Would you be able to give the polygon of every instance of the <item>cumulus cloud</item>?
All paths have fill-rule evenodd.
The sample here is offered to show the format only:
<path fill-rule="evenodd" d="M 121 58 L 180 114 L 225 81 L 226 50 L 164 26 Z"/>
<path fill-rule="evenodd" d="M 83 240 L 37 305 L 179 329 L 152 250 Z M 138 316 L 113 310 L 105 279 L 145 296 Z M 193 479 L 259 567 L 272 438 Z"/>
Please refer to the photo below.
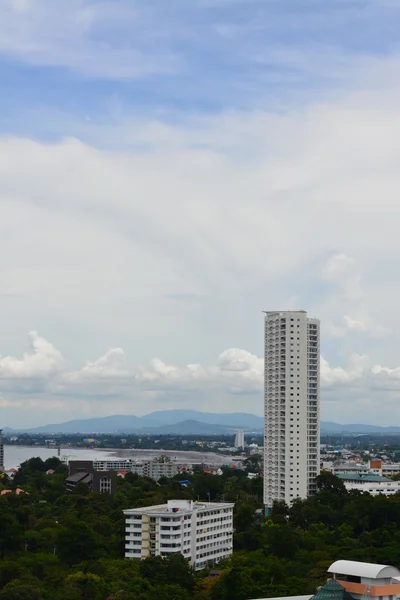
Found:
<path fill-rule="evenodd" d="M 24 354 L 22 358 L 18 358 L 10 356 L 0 356 L 0 379 L 45 379 L 56 376 L 62 369 L 64 365 L 64 360 L 62 355 L 50 342 L 39 336 L 36 331 L 31 331 L 28 337 L 31 351 Z"/>
<path fill-rule="evenodd" d="M 135 374 L 135 380 L 150 389 L 186 387 L 191 388 L 197 388 L 202 386 L 223 387 L 239 392 L 248 393 L 261 389 L 262 384 L 263 360 L 256 356 L 242 349 L 232 348 L 220 353 L 216 365 L 203 366 L 199 364 L 190 364 L 186 366 L 169 365 L 158 359 L 153 359 L 147 367 L 140 367 Z"/>
<path fill-rule="evenodd" d="M 332 338 L 342 338 L 351 334 L 365 334 L 371 337 L 380 337 L 385 333 L 385 329 L 371 313 L 369 306 L 369 301 L 364 288 L 362 275 L 359 265 L 355 259 L 343 253 L 331 255 L 323 266 L 320 276 L 321 281 L 329 286 L 321 306 L 319 313 L 324 322 L 325 329 Z"/>
<path fill-rule="evenodd" d="M 84 367 L 78 371 L 65 374 L 65 380 L 76 381 L 87 379 L 125 377 L 129 377 L 129 371 L 126 364 L 126 357 L 124 351 L 120 348 L 110 348 L 103 356 L 93 361 L 88 361 Z"/>
<path fill-rule="evenodd" d="M 374 365 L 372 368 L 372 372 L 377 375 L 383 374 L 396 379 L 400 379 L 400 367 L 393 368 L 383 367 L 380 365 Z"/>
<path fill-rule="evenodd" d="M 0 138 L 0 197 L 2 204 L 2 231 L 0 251 L 7 258 L 2 271 L 3 288 L 23 292 L 24 300 L 1 297 L 3 309 L 1 352 L 6 356 L 17 331 L 26 331 L 35 323 L 54 330 L 73 366 L 52 384 L 68 387 L 105 390 L 105 385 L 95 388 L 96 381 L 111 378 L 114 391 L 119 384 L 130 390 L 173 389 L 172 380 L 191 390 L 214 385 L 218 393 L 208 395 L 222 410 L 231 408 L 231 397 L 221 399 L 220 390 L 261 390 L 260 346 L 262 331 L 261 309 L 294 306 L 290 299 L 322 319 L 323 355 L 334 365 L 332 356 L 342 356 L 341 366 L 324 366 L 325 385 L 340 385 L 351 406 L 353 385 L 364 382 L 367 395 L 374 380 L 383 387 L 395 377 L 382 365 L 377 372 L 347 363 L 347 356 L 368 354 L 372 365 L 399 364 L 398 345 L 400 318 L 396 303 L 399 292 L 396 273 L 400 242 L 397 229 L 400 215 L 397 193 L 400 183 L 399 89 L 391 73 L 397 69 L 389 64 L 382 87 L 372 94 L 363 85 L 351 93 L 278 114 L 262 110 L 193 117 L 172 123 L 124 116 L 101 126 L 97 122 L 75 130 L 77 137 L 43 143 L 14 136 Z M 52 373 L 60 371 L 60 361 L 32 350 L 33 358 L 2 357 L 0 373 Z M 86 362 L 110 345 L 123 348 L 136 368 L 124 365 L 121 355 Z M 169 299 L 182 293 L 199 299 L 186 311 L 184 298 L 179 304 Z M 214 362 L 208 358 L 230 348 L 254 348 L 254 355 L 231 349 Z M 331 325 L 343 337 L 332 341 L 327 334 Z M 377 331 L 387 334 L 377 345 L 370 341 Z M 374 413 L 379 415 L 383 397 L 376 396 Z M 126 392 L 112 392 L 126 404 Z M 368 82 L 374 84 L 377 72 L 370 71 Z"/>
<path fill-rule="evenodd" d="M 357 271 L 354 259 L 349 257 L 342 253 L 340 254 L 336 254 L 328 258 L 322 270 L 322 277 L 327 281 L 335 284 L 346 289 L 354 286 L 358 284 L 360 280 L 360 273 Z"/>
<path fill-rule="evenodd" d="M 40 378 L 50 380 L 52 387 L 52 391 L 56 392 L 71 383 L 75 384 L 90 381 L 104 385 L 103 380 L 123 380 L 125 385 L 129 383 L 134 388 L 158 391 L 167 387 L 171 389 L 198 389 L 210 387 L 218 387 L 248 393 L 263 390 L 264 359 L 243 349 L 231 348 L 220 353 L 214 364 L 208 365 L 197 364 L 179 365 L 169 364 L 158 358 L 154 358 L 145 366 L 129 366 L 125 352 L 120 348 L 110 348 L 102 357 L 88 362 L 79 370 L 69 371 L 61 352 L 55 348 L 53 344 L 39 336 L 37 332 L 30 332 L 29 336 L 32 352 L 24 354 L 22 358 L 8 357 L 0 357 L 0 378 L 7 379 L 25 380 Z M 385 375 L 389 378 L 400 380 L 400 367 L 390 368 L 371 363 L 371 359 L 367 355 L 355 354 L 350 357 L 346 366 L 332 366 L 322 355 L 320 363 L 321 383 L 322 387 L 347 384 L 365 378 L 370 380 L 377 376 Z"/>
<path fill-rule="evenodd" d="M 326 359 L 322 355 L 320 361 L 320 365 L 321 385 L 328 387 L 337 384 L 346 384 L 353 381 L 361 379 L 366 372 L 369 362 L 369 358 L 366 356 L 357 354 L 352 356 L 351 356 L 347 366 L 345 367 L 331 367 Z"/>
<path fill-rule="evenodd" d="M 117 412 L 142 414 L 158 408 L 172 408 L 178 405 L 193 406 L 192 402 L 200 401 L 196 408 L 207 410 L 244 410 L 242 402 L 246 402 L 246 410 L 260 414 L 262 410 L 264 361 L 262 357 L 240 348 L 229 348 L 218 355 L 214 363 L 173 364 L 158 358 L 151 359 L 146 365 L 136 366 L 130 362 L 122 348 L 111 348 L 100 358 L 88 361 L 81 369 L 70 370 L 60 351 L 36 332 L 30 332 L 29 336 L 31 351 L 20 357 L 0 357 L 0 406 L 6 413 L 24 405 L 28 411 L 49 407 L 53 411 L 52 420 L 57 419 L 56 414 L 65 414 L 66 419 L 79 415 L 108 414 Z M 320 365 L 323 408 L 329 412 L 329 406 L 346 406 L 342 396 L 353 397 L 353 409 L 358 406 L 371 407 L 373 397 L 377 395 L 384 396 L 389 406 L 400 391 L 400 367 L 391 368 L 374 363 L 368 355 L 352 354 L 345 365 L 333 366 L 322 355 Z"/>
<path fill-rule="evenodd" d="M 363 332 L 366 331 L 366 326 L 362 321 L 353 319 L 347 315 L 344 315 L 343 319 L 347 328 L 351 331 L 359 332 Z"/>

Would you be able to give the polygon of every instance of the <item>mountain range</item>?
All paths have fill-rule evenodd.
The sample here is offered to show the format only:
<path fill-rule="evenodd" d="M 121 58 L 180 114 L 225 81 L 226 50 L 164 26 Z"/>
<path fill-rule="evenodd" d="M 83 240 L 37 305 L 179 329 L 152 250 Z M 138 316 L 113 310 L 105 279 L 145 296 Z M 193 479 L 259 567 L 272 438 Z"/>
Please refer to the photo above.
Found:
<path fill-rule="evenodd" d="M 133 415 L 114 415 L 106 417 L 74 420 L 56 424 L 51 424 L 29 429 L 13 429 L 5 427 L 3 432 L 22 431 L 34 434 L 59 433 L 66 434 L 81 433 L 85 434 L 104 433 L 136 433 L 189 435 L 190 434 L 228 434 L 239 428 L 247 432 L 259 433 L 263 430 L 264 422 L 263 417 L 248 413 L 209 413 L 192 410 L 166 410 L 164 411 L 156 411 L 141 417 Z M 400 433 L 400 427 L 396 426 L 385 427 L 381 426 L 360 424 L 343 424 L 321 421 L 321 434 L 360 433 L 358 434 L 374 433 L 381 434 Z"/>
<path fill-rule="evenodd" d="M 23 430 L 32 433 L 129 433 L 133 432 L 162 434 L 177 433 L 185 434 L 216 433 L 232 432 L 237 428 L 241 428 L 251 432 L 263 429 L 263 418 L 252 414 L 244 413 L 205 413 L 193 410 L 167 410 L 165 411 L 156 411 L 141 417 L 133 415 L 114 415 L 106 417 L 75 420 L 57 424 L 51 424 Z M 9 428 L 4 428 L 4 432 L 13 431 Z"/>

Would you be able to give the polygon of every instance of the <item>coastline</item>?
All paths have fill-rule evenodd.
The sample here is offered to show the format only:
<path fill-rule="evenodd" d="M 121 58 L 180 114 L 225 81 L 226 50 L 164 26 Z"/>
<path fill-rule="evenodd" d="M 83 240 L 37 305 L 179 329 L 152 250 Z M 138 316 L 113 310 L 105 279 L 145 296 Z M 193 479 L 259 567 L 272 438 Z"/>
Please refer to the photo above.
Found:
<path fill-rule="evenodd" d="M 76 460 L 115 460 L 119 459 L 148 460 L 164 455 L 169 457 L 172 461 L 178 464 L 203 464 L 213 466 L 220 466 L 232 462 L 234 457 L 228 455 L 216 454 L 212 452 L 204 452 L 196 450 L 187 451 L 183 450 L 145 449 L 93 448 L 86 448 L 70 446 L 62 447 L 61 445 L 59 459 Z M 58 456 L 58 447 L 37 446 L 10 444 L 4 444 L 5 464 L 6 468 L 18 467 L 23 462 L 34 457 L 39 457 L 45 460 L 51 457 Z"/>

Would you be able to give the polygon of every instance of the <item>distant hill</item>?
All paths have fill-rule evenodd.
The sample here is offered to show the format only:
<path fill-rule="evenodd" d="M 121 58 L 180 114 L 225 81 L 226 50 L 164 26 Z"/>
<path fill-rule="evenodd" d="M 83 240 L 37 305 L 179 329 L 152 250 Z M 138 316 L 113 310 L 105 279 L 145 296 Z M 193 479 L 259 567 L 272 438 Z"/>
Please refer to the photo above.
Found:
<path fill-rule="evenodd" d="M 179 429 L 185 434 L 189 433 L 187 422 L 191 423 L 194 433 L 210 433 L 211 429 L 214 433 L 221 433 L 238 428 L 254 431 L 263 429 L 263 418 L 249 413 L 207 413 L 191 410 L 169 410 L 167 411 L 157 411 L 141 417 L 133 415 L 114 415 L 106 417 L 74 420 L 57 424 L 53 424 L 22 430 L 31 433 L 85 433 L 89 434 L 98 433 L 128 433 L 132 432 L 151 433 L 177 433 Z"/>
<path fill-rule="evenodd" d="M 211 424 L 193 420 L 188 420 L 174 424 L 165 425 L 154 428 L 149 433 L 171 434 L 183 435 L 198 434 L 207 434 L 212 435 L 214 434 L 233 433 L 234 430 L 232 426 L 217 424 Z"/>
<path fill-rule="evenodd" d="M 321 422 L 321 434 L 328 433 L 378 433 L 382 434 L 387 433 L 400 433 L 400 426 L 381 426 L 365 424 L 340 424 L 333 422 Z"/>
<path fill-rule="evenodd" d="M 99 418 L 81 419 L 55 424 L 45 425 L 31 429 L 15 430 L 5 427 L 3 432 L 24 431 L 31 433 L 61 433 L 66 434 L 81 433 L 85 434 L 104 433 L 136 433 L 173 434 L 183 435 L 192 434 L 220 434 L 232 432 L 239 428 L 247 431 L 262 432 L 264 425 L 264 418 L 248 413 L 211 413 L 192 410 L 179 410 L 156 411 L 141 417 L 133 415 L 115 415 Z M 343 424 L 321 421 L 321 434 L 360 433 L 377 433 L 381 434 L 400 433 L 400 426 L 381 426 L 361 424 Z"/>

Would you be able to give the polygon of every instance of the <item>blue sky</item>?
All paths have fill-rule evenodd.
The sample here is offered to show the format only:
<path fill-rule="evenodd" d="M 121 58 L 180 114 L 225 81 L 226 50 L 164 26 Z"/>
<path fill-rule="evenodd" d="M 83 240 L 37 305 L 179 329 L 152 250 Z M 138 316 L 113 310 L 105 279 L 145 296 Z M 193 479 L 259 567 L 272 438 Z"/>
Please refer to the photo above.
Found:
<path fill-rule="evenodd" d="M 384 59 L 398 51 L 398 31 L 400 20 L 397 4 L 388 2 L 338 1 L 332 3 L 243 0 L 211 2 L 198 0 L 191 2 L 134 1 L 100 2 L 77 1 L 52 3 L 48 0 L 11 2 L 3 4 L 3 39 L 0 68 L 3 93 L 0 100 L 2 130 L 9 134 L 10 126 L 41 138 L 53 135 L 69 135 L 68 125 L 58 121 L 49 125 L 37 122 L 35 115 L 49 111 L 53 115 L 64 113 L 79 123 L 86 120 L 111 121 L 133 113 L 169 120 L 179 119 L 188 114 L 209 114 L 234 110 L 282 110 L 320 98 L 328 97 L 351 85 L 358 62 L 369 58 Z"/>
<path fill-rule="evenodd" d="M 322 320 L 322 418 L 344 422 L 392 423 L 400 397 L 400 320 L 397 316 L 398 194 L 400 157 L 398 3 L 393 1 L 177 0 L 170 1 L 6 0 L 0 6 L 0 198 L 2 209 L 0 250 L 6 259 L 0 290 L 0 422 L 13 426 L 116 413 L 142 414 L 156 409 L 185 407 L 208 410 L 243 410 L 262 414 L 262 309 L 304 308 Z"/>

